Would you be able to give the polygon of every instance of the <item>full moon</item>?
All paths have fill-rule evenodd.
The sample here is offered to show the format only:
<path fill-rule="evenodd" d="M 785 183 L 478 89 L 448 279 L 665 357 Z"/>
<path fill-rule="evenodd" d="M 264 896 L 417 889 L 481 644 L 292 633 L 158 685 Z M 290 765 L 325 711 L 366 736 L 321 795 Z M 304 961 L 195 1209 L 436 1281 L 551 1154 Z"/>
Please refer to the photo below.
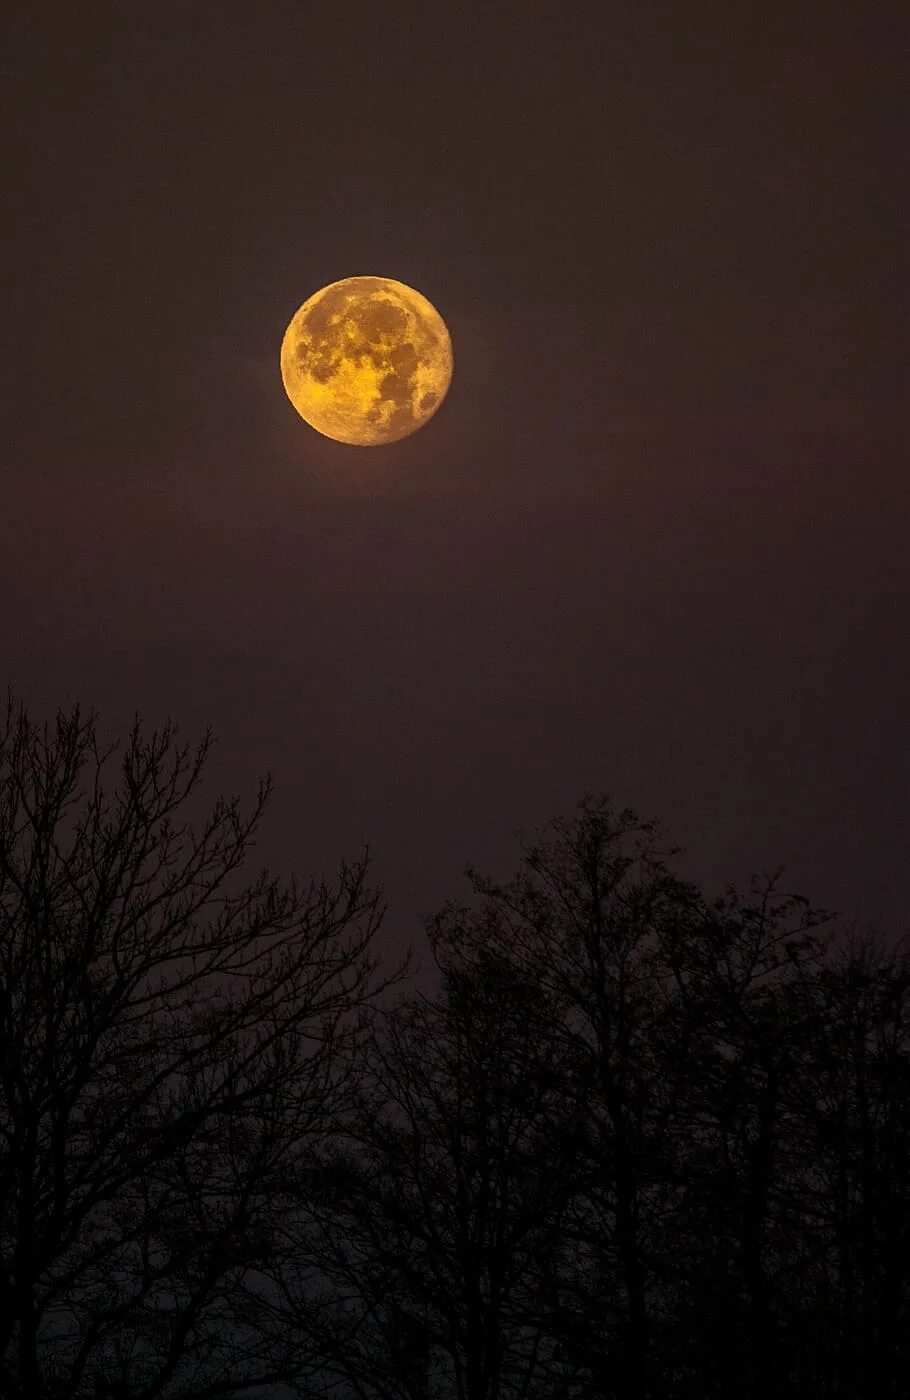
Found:
<path fill-rule="evenodd" d="M 290 401 L 304 420 L 320 433 L 336 441 L 361 446 L 381 445 L 403 439 L 424 425 L 440 407 L 451 382 L 453 362 L 451 339 L 442 317 L 424 296 L 401 282 L 382 277 L 356 276 L 331 283 L 313 294 L 295 313 L 283 337 L 280 356 L 282 380 Z"/>

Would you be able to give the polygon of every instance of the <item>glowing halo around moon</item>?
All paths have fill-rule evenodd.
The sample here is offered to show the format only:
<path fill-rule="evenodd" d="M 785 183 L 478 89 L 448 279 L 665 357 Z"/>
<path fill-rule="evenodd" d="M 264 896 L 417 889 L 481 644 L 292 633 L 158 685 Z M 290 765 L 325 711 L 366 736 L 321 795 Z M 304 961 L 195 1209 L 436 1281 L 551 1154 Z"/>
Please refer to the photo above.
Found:
<path fill-rule="evenodd" d="M 382 277 L 356 276 L 331 283 L 313 294 L 295 313 L 283 337 L 280 358 L 282 380 L 290 401 L 304 420 L 321 434 L 337 441 L 362 447 L 392 443 L 417 431 L 436 413 L 450 387 L 453 366 L 452 345 L 446 325 L 434 306 L 420 293 L 398 281 Z"/>

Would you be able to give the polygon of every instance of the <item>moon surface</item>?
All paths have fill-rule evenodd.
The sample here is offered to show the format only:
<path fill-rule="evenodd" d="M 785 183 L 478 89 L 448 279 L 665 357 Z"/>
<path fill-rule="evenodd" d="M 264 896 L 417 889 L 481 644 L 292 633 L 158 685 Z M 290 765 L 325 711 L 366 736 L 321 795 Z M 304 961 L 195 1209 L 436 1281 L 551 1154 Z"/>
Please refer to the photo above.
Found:
<path fill-rule="evenodd" d="M 424 425 L 440 407 L 451 382 L 453 363 L 451 339 L 442 317 L 424 296 L 401 282 L 381 277 L 355 276 L 332 283 L 313 294 L 295 313 L 283 337 L 280 358 L 282 380 L 290 401 L 304 420 L 321 434 L 340 442 L 361 446 L 381 445 L 403 439 Z"/>

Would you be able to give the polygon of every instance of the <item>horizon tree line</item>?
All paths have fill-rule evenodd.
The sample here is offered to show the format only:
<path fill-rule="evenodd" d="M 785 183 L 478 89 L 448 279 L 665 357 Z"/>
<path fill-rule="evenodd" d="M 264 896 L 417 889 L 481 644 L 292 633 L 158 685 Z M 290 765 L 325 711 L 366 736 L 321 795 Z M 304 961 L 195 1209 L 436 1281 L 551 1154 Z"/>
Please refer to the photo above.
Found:
<path fill-rule="evenodd" d="M 11 699 L 0 734 L 0 1400 L 236 1400 L 272 1394 L 306 1400 L 693 1400 L 900 1397 L 910 1390 L 910 965 L 903 940 L 891 948 L 766 879 L 713 898 L 675 872 L 676 849 L 657 825 L 594 794 L 520 846 L 518 872 L 500 882 L 469 868 L 471 898 L 446 903 L 426 927 L 438 983 L 428 992 L 415 985 L 411 956 L 385 970 L 375 948 L 384 908 L 365 853 L 330 880 L 286 881 L 248 868 L 270 781 L 246 809 L 236 797 L 202 804 L 200 786 L 213 741 L 187 746 L 173 725 L 147 733 L 137 721 L 119 749 L 101 744 L 96 719 L 76 708 L 41 726 Z"/>

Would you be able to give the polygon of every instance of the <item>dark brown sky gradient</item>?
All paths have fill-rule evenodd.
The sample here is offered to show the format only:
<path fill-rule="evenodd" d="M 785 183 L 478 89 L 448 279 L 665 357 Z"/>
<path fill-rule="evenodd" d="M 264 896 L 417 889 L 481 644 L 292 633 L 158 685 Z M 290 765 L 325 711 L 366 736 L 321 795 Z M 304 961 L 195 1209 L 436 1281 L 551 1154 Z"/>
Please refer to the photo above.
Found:
<path fill-rule="evenodd" d="M 219 731 L 218 781 L 235 790 L 271 766 L 279 786 L 259 854 L 305 874 L 370 840 L 391 900 L 390 944 L 419 939 L 419 916 L 456 891 L 467 858 L 500 872 L 514 864 L 513 831 L 570 810 L 583 789 L 603 789 L 663 820 L 688 851 L 687 870 L 715 884 L 785 862 L 790 882 L 820 903 L 899 924 L 906 900 L 910 797 L 910 581 L 905 393 L 907 264 L 898 5 L 650 3 L 334 6 L 262 2 L 25 7 L 5 38 L 5 465 L 0 540 L 0 660 L 5 679 L 36 708 L 81 699 L 121 726 L 134 712 Z M 389 448 L 345 448 L 308 431 L 283 396 L 277 354 L 287 320 L 307 295 L 338 277 L 376 273 L 412 284 L 440 309 L 454 338 L 455 380 L 447 402 L 426 429 Z"/>

